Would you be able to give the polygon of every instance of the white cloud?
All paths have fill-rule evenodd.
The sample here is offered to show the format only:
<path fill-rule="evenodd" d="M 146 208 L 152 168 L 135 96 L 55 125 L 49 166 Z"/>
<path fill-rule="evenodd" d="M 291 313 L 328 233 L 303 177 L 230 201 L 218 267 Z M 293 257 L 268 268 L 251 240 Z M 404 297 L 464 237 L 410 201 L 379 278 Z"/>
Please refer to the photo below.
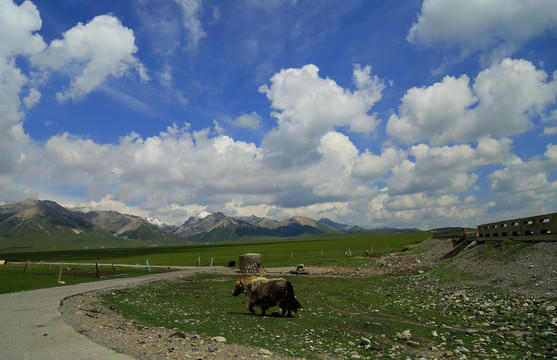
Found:
<path fill-rule="evenodd" d="M 441 226 L 455 225 L 460 226 L 466 225 L 475 226 L 478 218 L 494 205 L 492 202 L 481 204 L 463 201 L 458 196 L 449 194 L 438 196 L 431 196 L 421 193 L 391 196 L 388 193 L 389 188 L 384 188 L 369 202 L 367 212 L 368 216 L 377 224 L 386 224 L 390 226 L 394 223 L 398 226 L 402 224 L 406 224 L 423 229 L 429 229 Z M 452 224 L 447 222 L 450 218 Z"/>
<path fill-rule="evenodd" d="M 398 113 L 390 116 L 387 126 L 387 132 L 401 142 L 408 144 L 426 140 L 435 146 L 455 142 L 468 142 L 485 135 L 500 137 L 516 135 L 524 132 L 532 126 L 531 118 L 545 113 L 547 107 L 555 102 L 557 95 L 557 81 L 555 74 L 550 82 L 544 70 L 537 70 L 530 61 L 505 59 L 500 63 L 480 72 L 471 89 L 469 84 L 470 80 L 466 75 L 457 78 L 446 76 L 442 82 L 423 88 L 412 88 L 404 95 Z"/>
<path fill-rule="evenodd" d="M 438 147 L 431 147 L 425 144 L 419 144 L 408 149 L 408 154 L 415 158 L 415 162 L 407 159 L 391 169 L 392 176 L 386 181 L 389 187 L 389 194 L 398 195 L 422 193 L 442 195 L 447 194 L 461 193 L 472 189 L 478 179 L 478 175 L 473 173 L 478 167 L 493 164 L 510 163 L 516 159 L 510 151 L 512 141 L 508 139 L 497 140 L 490 138 L 480 138 L 475 149 L 467 144 Z"/>
<path fill-rule="evenodd" d="M 0 174 L 9 174 L 22 166 L 22 162 L 25 158 L 25 152 L 29 150 L 30 140 L 23 127 L 24 114 L 21 107 L 22 103 L 20 95 L 29 82 L 28 78 L 17 65 L 16 58 L 21 55 L 31 55 L 44 50 L 45 44 L 41 36 L 34 33 L 41 28 L 42 22 L 38 10 L 33 3 L 26 1 L 18 6 L 9 0 L 0 0 L 0 155 Z M 35 105 L 40 98 L 40 93 L 33 87 L 22 102 L 29 108 Z"/>
<path fill-rule="evenodd" d="M 465 74 L 457 79 L 447 75 L 441 83 L 437 83 L 429 87 L 409 89 L 402 99 L 402 103 L 399 108 L 398 114 L 391 115 L 387 124 L 387 132 L 403 143 L 408 144 L 428 139 L 435 144 L 447 143 L 449 139 L 445 140 L 448 132 L 455 132 L 457 136 L 461 136 L 463 131 L 453 131 L 454 127 L 462 126 L 469 127 L 470 123 L 474 122 L 468 108 L 477 101 L 469 86 L 469 78 Z M 471 137 L 467 133 L 465 137 Z"/>
<path fill-rule="evenodd" d="M 265 94 L 270 101 L 272 108 L 278 111 L 271 113 L 277 119 L 277 128 L 268 133 L 263 142 L 263 146 L 268 155 L 276 158 L 281 162 L 302 164 L 317 157 L 316 149 L 322 136 L 338 127 L 348 127 L 350 131 L 366 133 L 374 130 L 379 122 L 374 115 L 368 114 L 374 104 L 380 99 L 383 87 L 377 78 L 371 78 L 370 67 L 361 68 L 356 65 L 353 76 L 358 90 L 353 91 L 340 87 L 334 80 L 327 78 L 321 78 L 318 73 L 319 69 L 314 65 L 307 65 L 301 68 L 294 68 L 282 70 L 271 78 L 271 84 L 260 87 L 259 91 Z"/>
<path fill-rule="evenodd" d="M 498 61 L 510 55 L 519 48 L 527 41 L 557 28 L 557 7 L 553 0 L 469 0 L 465 1 L 455 0 L 425 0 L 417 22 L 410 29 L 407 39 L 411 42 L 431 47 L 437 44 L 442 44 L 448 46 L 459 46 L 464 53 L 468 53 L 476 51 L 488 51 L 487 58 Z"/>
<path fill-rule="evenodd" d="M 7 57 L 22 54 L 33 54 L 42 51 L 46 45 L 40 35 L 33 33 L 41 29 L 42 23 L 39 12 L 34 4 L 30 1 L 25 1 L 18 6 L 10 0 L 0 0 L 0 57 Z"/>
<path fill-rule="evenodd" d="M 28 95 L 24 99 L 24 103 L 27 109 L 29 109 L 33 107 L 40 102 L 41 97 L 41 93 L 35 88 L 31 88 Z"/>
<path fill-rule="evenodd" d="M 150 216 L 149 212 L 141 209 L 142 208 L 128 206 L 125 202 L 121 201 L 115 199 L 114 196 L 109 194 L 104 197 L 98 202 L 94 201 L 89 202 L 88 204 L 84 204 L 86 208 L 93 210 L 100 211 L 116 211 L 125 214 L 133 215 L 137 216 L 146 217 Z"/>
<path fill-rule="evenodd" d="M 312 193 L 318 197 L 325 198 L 343 197 L 345 199 L 355 192 L 354 186 L 351 177 L 352 168 L 359 152 L 347 136 L 334 131 L 330 131 L 321 138 L 317 151 L 322 155 L 320 160 L 316 165 L 309 168 L 306 174 L 307 178 L 304 184 L 312 189 Z"/>
<path fill-rule="evenodd" d="M 201 25 L 201 21 L 199 19 L 199 14 L 202 0 L 175 0 L 177 4 L 181 7 L 183 16 L 183 24 L 186 29 L 190 32 L 190 47 L 195 49 L 200 39 L 207 36 Z"/>
<path fill-rule="evenodd" d="M 137 52 L 137 48 L 134 43 L 135 39 L 133 31 L 123 26 L 117 18 L 111 15 L 103 15 L 96 17 L 85 25 L 80 23 L 63 34 L 63 39 L 53 40 L 45 51 L 32 56 L 32 60 L 35 64 L 66 73 L 72 78 L 70 88 L 56 94 L 58 101 L 64 101 L 69 99 L 78 100 L 97 88 L 105 81 L 108 76 L 121 77 L 131 68 L 137 71 L 142 81 L 150 80 L 143 65 L 133 54 Z"/>
<path fill-rule="evenodd" d="M 256 129 L 260 127 L 261 125 L 261 117 L 257 112 L 253 112 L 250 114 L 243 114 L 234 120 L 232 122 L 233 125 L 240 128 L 247 128 Z"/>
<path fill-rule="evenodd" d="M 353 168 L 352 175 L 356 178 L 363 181 L 372 182 L 376 181 L 387 175 L 392 168 L 400 163 L 407 158 L 406 152 L 402 150 L 390 147 L 382 150 L 381 155 L 375 155 L 367 150 L 359 156 Z"/>
<path fill-rule="evenodd" d="M 487 177 L 491 180 L 491 188 L 497 200 L 498 208 L 505 209 L 511 209 L 520 208 L 524 211 L 528 209 L 534 213 L 541 213 L 554 211 L 557 204 L 557 181 L 551 181 L 551 173 L 557 171 L 557 146 L 549 143 L 543 158 L 535 158 L 529 161 L 524 161 L 517 159 L 500 170 L 496 170 Z"/>
<path fill-rule="evenodd" d="M 547 146 L 547 150 L 544 155 L 552 164 L 557 164 L 557 145 L 553 144 L 548 144 Z"/>
<path fill-rule="evenodd" d="M 14 61 L 8 61 L 0 57 L 0 154 L 0 173 L 8 173 L 15 169 L 23 155 L 23 147 L 29 143 L 28 135 L 25 133 L 22 120 L 24 115 L 19 109 L 21 104 L 19 94 L 26 83 L 27 79 L 15 65 Z"/>

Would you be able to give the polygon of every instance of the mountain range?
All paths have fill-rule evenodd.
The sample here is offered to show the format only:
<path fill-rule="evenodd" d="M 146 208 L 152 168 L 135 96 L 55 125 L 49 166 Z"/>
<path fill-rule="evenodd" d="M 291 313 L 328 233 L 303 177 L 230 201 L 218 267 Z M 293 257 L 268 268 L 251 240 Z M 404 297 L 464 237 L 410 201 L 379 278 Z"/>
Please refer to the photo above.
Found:
<path fill-rule="evenodd" d="M 341 224 L 325 218 L 318 221 L 305 217 L 297 216 L 281 221 L 256 216 L 242 217 L 230 217 L 220 212 L 213 213 L 203 212 L 195 216 L 190 217 L 180 225 L 168 225 L 155 218 L 143 218 L 136 216 L 123 214 L 113 211 L 88 211 L 81 209 L 67 209 L 53 201 L 29 199 L 15 204 L 0 206 L 0 248 L 13 248 L 47 246 L 53 242 L 63 240 L 68 244 L 84 246 L 108 246 L 130 244 L 152 243 L 157 244 L 172 243 L 230 241 L 241 239 L 252 239 L 300 236 L 328 233 L 381 232 L 385 233 L 419 231 L 415 229 L 395 229 L 387 228 L 372 230 L 367 230 L 360 227 Z"/>

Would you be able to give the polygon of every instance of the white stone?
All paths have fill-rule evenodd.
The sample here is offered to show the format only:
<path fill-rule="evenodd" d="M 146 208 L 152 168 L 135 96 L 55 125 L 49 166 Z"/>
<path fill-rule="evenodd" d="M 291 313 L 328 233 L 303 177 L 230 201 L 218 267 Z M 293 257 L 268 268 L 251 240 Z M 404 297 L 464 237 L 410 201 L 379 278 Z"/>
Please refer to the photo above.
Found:
<path fill-rule="evenodd" d="M 224 337 L 220 336 L 215 336 L 217 337 L 213 337 L 212 340 L 219 343 L 224 343 L 228 340 Z"/>

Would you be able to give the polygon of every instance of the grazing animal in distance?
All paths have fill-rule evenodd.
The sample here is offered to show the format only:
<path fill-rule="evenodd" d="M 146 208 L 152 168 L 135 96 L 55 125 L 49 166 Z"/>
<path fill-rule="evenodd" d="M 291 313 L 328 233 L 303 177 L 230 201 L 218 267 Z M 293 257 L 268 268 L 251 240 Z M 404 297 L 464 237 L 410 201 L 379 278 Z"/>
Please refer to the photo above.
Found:
<path fill-rule="evenodd" d="M 301 306 L 295 297 L 293 287 L 291 283 L 284 279 L 269 279 L 262 277 L 257 277 L 253 276 L 248 279 L 242 279 L 235 282 L 232 295 L 237 296 L 245 292 L 249 298 L 247 305 L 249 311 L 253 314 L 255 314 L 254 306 L 259 306 L 262 310 L 262 316 L 265 316 L 265 311 L 271 307 L 276 306 L 282 309 L 282 317 L 286 314 L 290 317 L 292 311 L 296 313 Z"/>

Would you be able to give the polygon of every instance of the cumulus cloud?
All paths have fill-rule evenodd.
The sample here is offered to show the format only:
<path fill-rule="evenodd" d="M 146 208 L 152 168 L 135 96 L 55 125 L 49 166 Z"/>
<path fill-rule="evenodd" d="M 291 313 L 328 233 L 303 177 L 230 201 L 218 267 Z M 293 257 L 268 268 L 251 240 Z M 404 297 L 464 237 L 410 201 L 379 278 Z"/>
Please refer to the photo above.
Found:
<path fill-rule="evenodd" d="M 469 76 L 463 75 L 458 78 L 447 76 L 441 82 L 425 88 L 412 88 L 404 95 L 398 113 L 390 116 L 387 126 L 387 132 L 402 143 L 409 144 L 426 140 L 435 146 L 455 142 L 468 142 L 487 134 L 497 137 L 505 137 L 522 133 L 532 126 L 532 118 L 544 114 L 548 106 L 555 102 L 557 95 L 557 81 L 555 73 L 550 81 L 546 72 L 542 70 L 537 70 L 530 61 L 506 59 L 500 63 L 480 72 L 471 88 Z"/>
<path fill-rule="evenodd" d="M 253 112 L 250 114 L 243 114 L 234 120 L 232 122 L 233 125 L 240 128 L 247 128 L 256 129 L 260 127 L 261 125 L 261 117 L 257 112 Z"/>
<path fill-rule="evenodd" d="M 377 223 L 383 223 L 392 224 L 393 221 L 399 224 L 412 224 L 417 227 L 423 229 L 430 229 L 439 226 L 447 226 L 447 218 L 459 224 L 468 223 L 473 226 L 477 223 L 476 219 L 486 212 L 495 203 L 489 202 L 483 204 L 463 202 L 457 195 L 451 194 L 447 194 L 439 196 L 433 196 L 423 193 L 397 195 L 393 196 L 388 194 L 389 188 L 383 188 L 376 196 L 372 198 L 368 205 L 367 212 L 368 216 Z M 424 227 L 423 224 L 429 224 Z"/>
<path fill-rule="evenodd" d="M 24 99 L 24 103 L 27 109 L 28 108 L 29 109 L 33 107 L 40 102 L 41 97 L 41 93 L 35 88 L 31 88 L 28 94 Z"/>
<path fill-rule="evenodd" d="M 0 58 L 0 153 L 3 153 L 0 157 L 0 172 L 8 172 L 14 169 L 22 156 L 21 148 L 29 142 L 29 138 L 24 132 L 22 120 L 24 115 L 19 109 L 21 102 L 19 94 L 25 84 L 27 79 L 15 65 L 13 61 Z"/>
<path fill-rule="evenodd" d="M 390 170 L 407 158 L 407 154 L 406 151 L 392 147 L 389 147 L 382 150 L 380 155 L 375 155 L 367 150 L 361 154 L 356 161 L 351 174 L 357 179 L 362 181 L 373 182 L 379 180 L 385 176 L 387 176 Z"/>
<path fill-rule="evenodd" d="M 111 15 L 102 15 L 96 17 L 85 25 L 81 23 L 64 33 L 62 39 L 53 40 L 45 51 L 35 54 L 31 60 L 36 64 L 51 69 L 67 73 L 72 78 L 70 87 L 66 90 L 56 94 L 58 101 L 64 101 L 69 99 L 76 100 L 80 99 L 100 86 L 108 76 L 121 77 L 131 68 L 137 71 L 142 81 L 150 80 L 143 65 L 133 54 L 137 52 L 134 34 L 132 30 L 123 26 L 117 18 Z"/>
<path fill-rule="evenodd" d="M 460 47 L 465 54 L 476 51 L 488 51 L 488 58 L 501 60 L 505 57 L 509 56 L 527 41 L 543 34 L 547 31 L 554 31 L 557 27 L 557 8 L 553 0 L 497 0 L 493 1 L 473 0 L 466 1 L 452 0 L 424 0 L 418 20 L 411 28 L 407 38 L 410 42 L 430 47 L 438 44 Z"/>
<path fill-rule="evenodd" d="M 41 36 L 34 33 L 41 29 L 42 23 L 38 9 L 31 1 L 25 1 L 19 6 L 14 3 L 10 0 L 0 0 L 0 57 L 7 57 L 22 54 L 33 54 L 42 51 L 46 46 Z"/>
<path fill-rule="evenodd" d="M 46 45 L 41 36 L 35 33 L 42 27 L 42 21 L 35 5 L 28 0 L 18 6 L 9 0 L 0 0 L 0 155 L 0 174 L 8 174 L 21 166 L 21 162 L 26 158 L 24 148 L 29 145 L 30 140 L 23 127 L 23 120 L 24 114 L 21 108 L 22 102 L 29 108 L 34 106 L 40 98 L 40 93 L 34 88 L 30 90 L 27 97 L 22 101 L 20 95 L 28 84 L 28 78 L 17 65 L 16 57 L 20 55 L 31 55 L 42 51 Z"/>
<path fill-rule="evenodd" d="M 129 205 L 122 201 L 116 200 L 112 194 L 108 194 L 99 201 L 92 201 L 86 204 L 83 204 L 85 208 L 100 211 L 116 211 L 125 214 L 146 217 L 150 215 L 147 211 L 141 209 L 141 208 L 129 206 Z"/>
<path fill-rule="evenodd" d="M 271 78 L 271 84 L 261 86 L 259 91 L 265 94 L 270 101 L 272 108 L 277 110 L 271 114 L 277 121 L 277 127 L 268 134 L 263 141 L 263 146 L 270 156 L 278 158 L 282 162 L 303 164 L 312 159 L 315 160 L 318 155 L 316 149 L 322 136 L 338 127 L 348 127 L 349 131 L 365 133 L 373 131 L 380 122 L 374 114 L 368 114 L 373 105 L 381 98 L 384 87 L 379 79 L 370 76 L 371 67 L 355 67 L 353 76 L 357 89 L 353 91 L 341 87 L 332 79 L 319 77 L 319 68 L 314 65 L 307 65 L 301 68 L 293 68 L 282 70 Z"/>
<path fill-rule="evenodd" d="M 552 181 L 551 173 L 557 171 L 557 146 L 549 143 L 543 158 L 535 158 L 529 161 L 524 161 L 517 158 L 502 169 L 492 172 L 488 177 L 491 181 L 491 189 L 497 200 L 497 206 L 501 209 L 514 209 L 518 208 L 529 209 L 534 213 L 553 212 L 557 203 L 557 181 Z"/>
<path fill-rule="evenodd" d="M 309 185 L 315 195 L 331 199 L 335 197 L 341 197 L 345 198 L 355 190 L 351 178 L 351 173 L 354 162 L 358 155 L 358 150 L 346 135 L 334 131 L 330 131 L 321 138 L 317 151 L 322 155 L 319 163 L 315 166 L 310 168 L 305 184 Z"/>
<path fill-rule="evenodd" d="M 266 186 L 258 175 L 261 164 L 258 159 L 258 150 L 254 144 L 236 141 L 225 135 L 209 137 L 209 129 L 197 132 L 190 132 L 188 126 L 180 128 L 173 126 L 155 136 L 143 138 L 133 133 L 120 139 L 119 144 L 97 144 L 90 140 L 65 134 L 52 137 L 45 146 L 45 152 L 50 165 L 51 177 L 62 183 L 100 184 L 113 190 L 117 201 L 128 201 L 143 198 L 147 194 L 151 196 L 172 199 L 181 203 L 200 203 L 212 204 L 231 194 L 257 192 L 259 188 Z"/>
<path fill-rule="evenodd" d="M 467 144 L 438 147 L 431 147 L 425 144 L 421 144 L 408 148 L 408 154 L 416 160 L 407 159 L 392 168 L 392 176 L 386 180 L 389 187 L 388 193 L 392 195 L 398 195 L 422 193 L 442 195 L 447 194 L 461 193 L 472 189 L 478 179 L 478 175 L 473 173 L 478 167 L 487 165 L 512 162 L 516 159 L 509 149 L 513 141 L 506 139 L 497 140 L 490 138 L 480 138 L 475 148 Z"/>

